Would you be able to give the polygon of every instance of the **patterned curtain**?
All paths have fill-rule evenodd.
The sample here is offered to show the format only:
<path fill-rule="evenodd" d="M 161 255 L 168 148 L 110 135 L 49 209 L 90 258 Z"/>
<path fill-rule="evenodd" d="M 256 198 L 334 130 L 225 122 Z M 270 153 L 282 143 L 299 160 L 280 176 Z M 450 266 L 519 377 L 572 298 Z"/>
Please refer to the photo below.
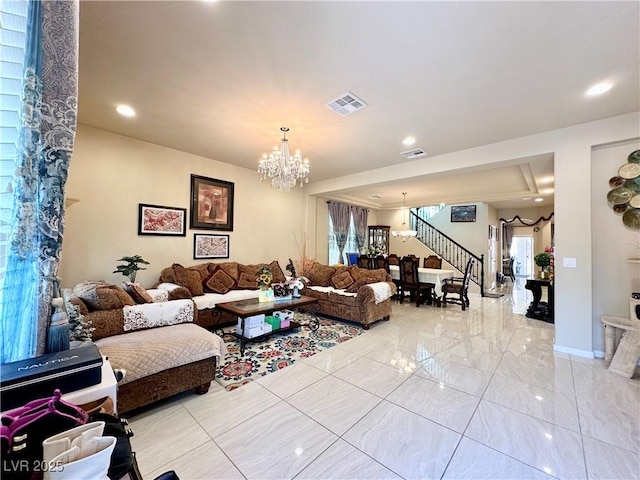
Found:
<path fill-rule="evenodd" d="M 367 245 L 368 242 L 367 235 L 368 210 L 366 208 L 355 206 L 351 206 L 351 214 L 353 215 L 354 223 L 356 231 L 356 235 L 358 247 L 361 253 Z"/>
<path fill-rule="evenodd" d="M 347 240 L 350 223 L 350 206 L 346 204 L 335 202 L 327 202 L 329 213 L 332 223 L 337 244 L 339 251 L 339 262 L 343 264 L 343 251 Z"/>
<path fill-rule="evenodd" d="M 512 243 L 514 232 L 514 227 L 511 225 L 503 224 L 503 233 L 504 245 L 503 258 L 508 258 L 511 256 L 510 251 Z"/>
<path fill-rule="evenodd" d="M 44 353 L 55 279 L 58 269 L 63 238 L 65 185 L 75 137 L 77 110 L 79 0 L 46 1 L 30 0 L 27 22 L 20 134 L 20 143 L 17 156 L 17 170 L 13 185 L 14 199 L 11 236 L 0 318 L 2 349 L 0 353 L 2 363 L 28 358 Z"/>

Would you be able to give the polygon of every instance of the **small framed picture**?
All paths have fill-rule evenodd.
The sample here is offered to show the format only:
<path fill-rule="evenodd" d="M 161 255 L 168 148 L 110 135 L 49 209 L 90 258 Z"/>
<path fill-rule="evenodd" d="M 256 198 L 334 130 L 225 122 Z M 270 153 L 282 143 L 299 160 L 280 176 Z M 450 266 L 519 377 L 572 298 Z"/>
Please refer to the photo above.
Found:
<path fill-rule="evenodd" d="M 462 222 L 476 222 L 476 205 L 467 205 L 465 206 L 451 206 L 451 223 Z"/>
<path fill-rule="evenodd" d="M 191 205 L 190 228 L 195 229 L 205 229 L 210 230 L 233 231 L 234 184 L 235 183 L 191 174 Z"/>
<path fill-rule="evenodd" d="M 194 259 L 206 259 L 229 258 L 229 235 L 198 234 L 194 234 Z"/>
<path fill-rule="evenodd" d="M 177 236 L 186 236 L 186 208 L 171 207 L 145 204 L 139 204 L 138 235 L 154 235 Z"/>

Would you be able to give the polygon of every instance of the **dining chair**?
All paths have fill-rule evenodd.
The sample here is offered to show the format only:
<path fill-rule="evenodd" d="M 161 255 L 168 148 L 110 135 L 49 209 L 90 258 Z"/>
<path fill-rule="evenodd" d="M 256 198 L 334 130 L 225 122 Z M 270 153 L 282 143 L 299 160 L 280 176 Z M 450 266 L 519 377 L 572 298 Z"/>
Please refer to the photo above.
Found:
<path fill-rule="evenodd" d="M 442 269 L 442 258 L 440 258 L 436 255 L 429 255 L 428 257 L 424 258 L 423 263 L 423 267 L 425 268 Z"/>
<path fill-rule="evenodd" d="M 420 282 L 418 272 L 418 262 L 412 257 L 406 256 L 400 259 L 399 272 L 400 270 L 400 303 L 403 303 L 406 292 L 409 292 L 411 301 L 415 301 L 417 307 L 426 302 L 432 303 L 435 295 L 435 284 L 431 283 L 424 283 Z"/>
<path fill-rule="evenodd" d="M 390 254 L 387 256 L 388 264 L 391 265 L 399 265 L 399 256 L 398 258 L 397 254 Z"/>
<path fill-rule="evenodd" d="M 471 276 L 472 269 L 475 259 L 470 257 L 465 269 L 464 277 L 454 277 L 450 279 L 443 280 L 442 293 L 443 291 L 442 302 L 444 306 L 448 303 L 461 305 L 463 312 L 470 304 L 468 294 L 468 288 Z M 460 298 L 447 298 L 447 294 L 457 294 Z"/>
<path fill-rule="evenodd" d="M 370 269 L 371 267 L 371 259 L 365 255 L 360 255 L 357 260 L 357 266 L 360 268 L 366 269 Z"/>
<path fill-rule="evenodd" d="M 379 255 L 373 259 L 373 268 L 376 269 L 383 269 L 388 273 L 390 273 L 389 264 L 388 259 L 383 256 L 384 255 Z"/>
<path fill-rule="evenodd" d="M 357 253 L 347 253 L 347 258 L 349 267 L 350 266 L 357 265 L 358 258 L 359 254 Z"/>

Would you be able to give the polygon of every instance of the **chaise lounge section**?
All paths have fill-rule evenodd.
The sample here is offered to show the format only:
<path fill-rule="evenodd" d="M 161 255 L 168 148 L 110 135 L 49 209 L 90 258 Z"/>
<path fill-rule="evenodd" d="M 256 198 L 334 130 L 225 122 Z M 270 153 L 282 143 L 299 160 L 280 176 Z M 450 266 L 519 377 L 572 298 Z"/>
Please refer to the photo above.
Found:
<path fill-rule="evenodd" d="M 198 394 L 206 393 L 215 377 L 217 361 L 226 354 L 226 348 L 222 338 L 193 323 L 197 311 L 192 300 L 186 299 L 171 301 L 162 301 L 164 295 L 159 294 L 160 301 L 138 304 L 124 290 L 119 287 L 98 282 L 91 295 L 80 298 L 77 293 L 87 292 L 87 285 L 92 282 L 85 282 L 82 288 L 63 291 L 66 301 L 77 306 L 85 321 L 90 322 L 94 328 L 92 338 L 102 355 L 108 358 L 112 368 L 126 370 L 126 375 L 118 384 L 117 412 L 121 415 L 143 406 L 193 388 Z"/>

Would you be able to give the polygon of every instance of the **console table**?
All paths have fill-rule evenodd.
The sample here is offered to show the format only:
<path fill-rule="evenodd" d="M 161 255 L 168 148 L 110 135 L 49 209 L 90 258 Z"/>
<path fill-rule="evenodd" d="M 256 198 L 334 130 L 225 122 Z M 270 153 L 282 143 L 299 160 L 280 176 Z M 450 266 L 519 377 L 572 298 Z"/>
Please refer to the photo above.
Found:
<path fill-rule="evenodd" d="M 554 323 L 554 306 L 554 289 L 553 285 L 549 279 L 535 278 L 531 278 L 526 280 L 525 288 L 531 291 L 533 295 L 533 299 L 527 310 L 525 317 L 541 320 L 550 323 Z M 541 300 L 543 287 L 547 287 L 547 302 L 542 302 Z"/>

